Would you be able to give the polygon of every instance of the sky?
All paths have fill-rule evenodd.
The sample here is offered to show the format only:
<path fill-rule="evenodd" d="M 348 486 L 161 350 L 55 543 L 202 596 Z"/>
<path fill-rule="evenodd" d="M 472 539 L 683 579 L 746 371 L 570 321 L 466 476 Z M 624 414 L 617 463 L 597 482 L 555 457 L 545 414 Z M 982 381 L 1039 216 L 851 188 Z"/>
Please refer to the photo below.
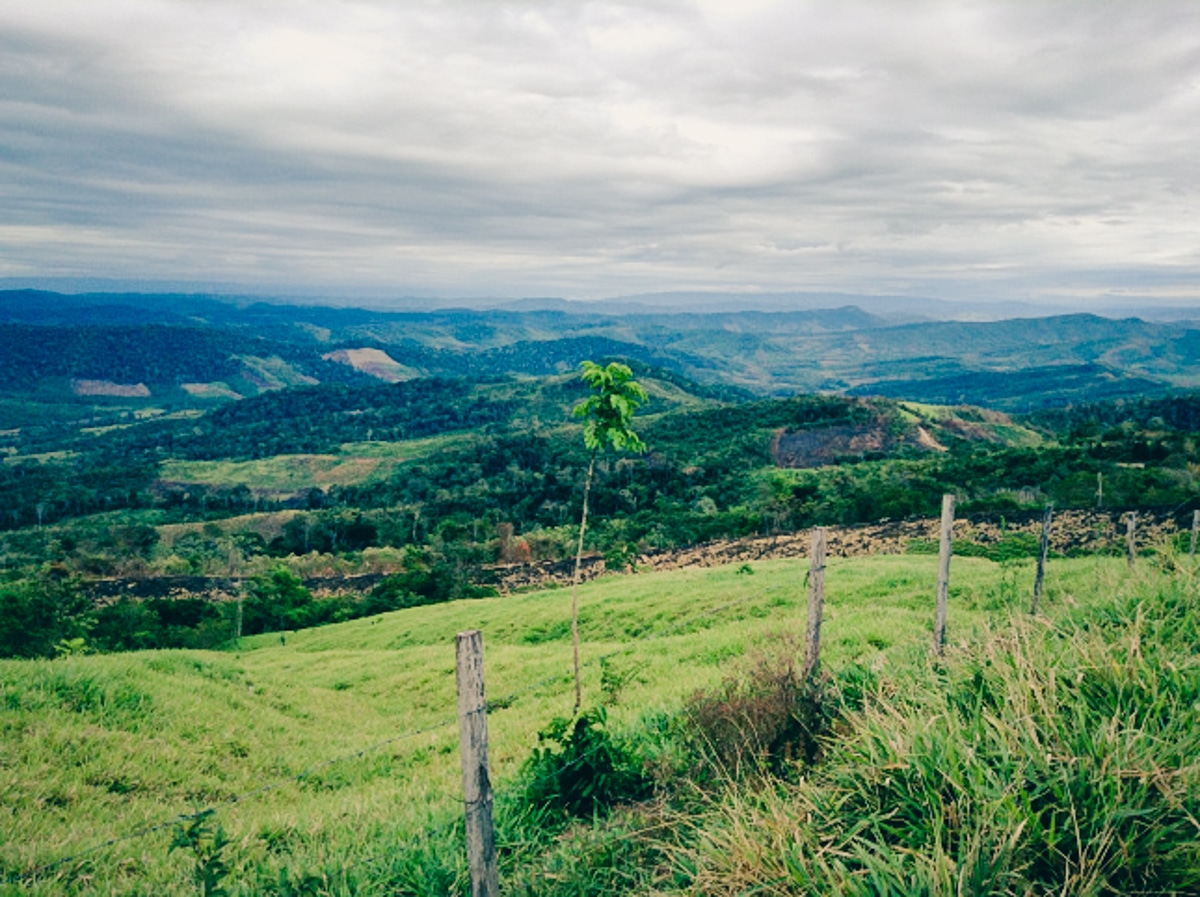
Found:
<path fill-rule="evenodd" d="M 585 299 L 663 291 L 818 292 L 1087 304 L 1113 299 L 1200 304 L 1200 4 L 1192 2 L 771 2 L 760 0 L 639 3 L 313 0 L 0 0 L 0 281 L 37 283 L 72 277 L 125 283 L 226 284 L 248 289 L 345 296 L 558 296 Z"/>

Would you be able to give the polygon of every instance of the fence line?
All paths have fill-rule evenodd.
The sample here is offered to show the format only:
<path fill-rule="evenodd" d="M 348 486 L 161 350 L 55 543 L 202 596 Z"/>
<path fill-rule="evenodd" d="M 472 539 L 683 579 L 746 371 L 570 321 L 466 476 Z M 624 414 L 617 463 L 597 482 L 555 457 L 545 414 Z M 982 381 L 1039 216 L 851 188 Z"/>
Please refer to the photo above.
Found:
<path fill-rule="evenodd" d="M 123 835 L 113 837 L 67 856 L 23 872 L 10 872 L 6 878 L 9 884 L 34 882 L 61 867 L 78 861 L 107 848 L 168 829 L 182 822 L 196 819 L 301 781 L 324 769 L 367 755 L 389 745 L 458 725 L 459 717 L 455 716 L 381 740 L 369 745 L 308 766 L 300 772 L 211 804 L 193 812 L 181 813 L 165 821 L 145 826 Z M 765 598 L 788 587 L 780 585 L 760 591 L 721 604 L 676 621 L 663 629 L 633 637 L 620 648 L 596 657 L 582 664 L 580 668 L 589 668 L 612 658 L 630 653 L 645 643 L 669 637 L 698 622 Z M 572 681 L 571 673 L 567 671 L 548 676 L 491 700 L 471 713 L 486 713 L 490 710 L 503 710 L 525 695 L 555 683 L 567 685 Z M 583 763 L 606 746 L 601 745 L 563 765 L 562 769 L 570 769 Z M 450 825 L 421 830 L 420 835 L 428 836 L 444 833 Z M 943 534 L 945 534 L 947 508 L 943 507 Z M 953 521 L 953 503 L 949 502 L 948 518 Z M 939 581 L 939 600 L 944 585 Z M 459 795 L 453 795 L 454 800 L 464 799 Z"/>

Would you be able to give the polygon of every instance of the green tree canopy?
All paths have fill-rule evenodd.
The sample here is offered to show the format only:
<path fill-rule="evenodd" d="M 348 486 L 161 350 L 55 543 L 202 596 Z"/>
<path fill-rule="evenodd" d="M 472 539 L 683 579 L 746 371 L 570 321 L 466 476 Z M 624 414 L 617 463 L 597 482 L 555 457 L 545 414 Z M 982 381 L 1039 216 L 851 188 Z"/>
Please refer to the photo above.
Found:
<path fill-rule="evenodd" d="M 631 428 L 632 418 L 638 407 L 648 401 L 649 397 L 644 388 L 633 379 L 633 373 L 628 366 L 614 361 L 603 367 L 589 360 L 581 363 L 581 377 L 591 388 L 592 394 L 573 408 L 573 416 L 584 421 L 584 437 L 587 448 L 595 452 L 607 449 L 645 451 L 645 444 Z"/>

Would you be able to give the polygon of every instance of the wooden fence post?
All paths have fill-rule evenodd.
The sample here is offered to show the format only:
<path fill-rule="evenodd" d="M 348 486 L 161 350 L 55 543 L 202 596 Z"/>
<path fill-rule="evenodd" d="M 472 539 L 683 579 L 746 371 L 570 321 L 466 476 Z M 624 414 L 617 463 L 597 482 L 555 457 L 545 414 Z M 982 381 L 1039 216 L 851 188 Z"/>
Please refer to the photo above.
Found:
<path fill-rule="evenodd" d="M 816 527 L 812 530 L 810 553 L 809 590 L 803 680 L 807 681 L 815 674 L 819 667 L 820 633 L 823 611 L 824 576 L 826 552 L 826 533 L 824 527 Z"/>
<path fill-rule="evenodd" d="M 463 794 L 465 813 L 465 828 L 472 897 L 498 897 L 499 890 L 492 811 L 492 797 L 488 765 L 486 704 L 484 690 L 482 635 L 479 629 L 458 633 L 456 640 L 456 659 L 460 745 L 463 773 Z"/>
<path fill-rule="evenodd" d="M 1194 559 L 1196 554 L 1197 542 L 1197 538 L 1200 533 L 1200 510 L 1194 510 L 1192 523 L 1190 549 L 1190 557 Z"/>
<path fill-rule="evenodd" d="M 1136 543 L 1136 512 L 1129 512 L 1126 517 L 1126 532 L 1127 564 L 1131 569 L 1135 563 Z"/>
<path fill-rule="evenodd" d="M 1048 553 L 1049 533 L 1052 520 L 1053 505 L 1046 505 L 1039 544 L 1039 552 L 1036 570 L 1032 601 L 1030 613 L 1036 615 L 1038 611 L 1043 588 L 1045 568 Z"/>
<path fill-rule="evenodd" d="M 952 537 L 955 508 L 955 496 L 951 494 L 944 494 L 942 506 L 936 610 L 934 630 L 934 652 L 940 656 L 944 652 L 945 632 L 947 620 L 950 561 L 952 553 Z"/>

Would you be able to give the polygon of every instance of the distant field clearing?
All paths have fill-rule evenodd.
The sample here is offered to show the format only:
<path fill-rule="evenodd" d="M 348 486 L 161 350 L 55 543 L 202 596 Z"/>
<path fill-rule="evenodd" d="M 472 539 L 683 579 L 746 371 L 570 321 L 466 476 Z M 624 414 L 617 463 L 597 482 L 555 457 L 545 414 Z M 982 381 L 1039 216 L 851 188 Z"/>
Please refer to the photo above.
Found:
<path fill-rule="evenodd" d="M 144 383 L 128 384 L 120 384 L 105 380 L 86 380 L 76 379 L 71 381 L 72 392 L 76 395 L 83 396 L 149 397 L 151 393 Z"/>
<path fill-rule="evenodd" d="M 417 370 L 397 362 L 382 350 L 369 348 L 343 349 L 321 356 L 326 360 L 348 365 L 361 372 L 390 383 L 405 381 L 421 375 Z"/>
<path fill-rule="evenodd" d="M 306 489 L 351 485 L 387 479 L 398 465 L 462 444 L 472 438 L 463 434 L 400 442 L 374 442 L 345 444 L 339 454 L 296 454 L 244 461 L 167 461 L 161 466 L 160 479 L 164 482 L 222 487 L 246 486 L 258 492 L 289 494 Z"/>

